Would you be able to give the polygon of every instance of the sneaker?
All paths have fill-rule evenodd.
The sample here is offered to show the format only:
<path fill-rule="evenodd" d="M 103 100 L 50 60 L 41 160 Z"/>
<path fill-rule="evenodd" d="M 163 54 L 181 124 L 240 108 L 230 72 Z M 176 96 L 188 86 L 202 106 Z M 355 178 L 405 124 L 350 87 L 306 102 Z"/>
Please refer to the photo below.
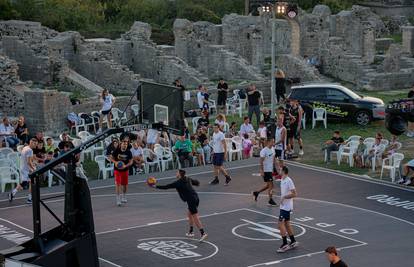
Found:
<path fill-rule="evenodd" d="M 193 232 L 188 232 L 185 234 L 186 236 L 187 237 L 193 238 L 195 236 Z"/>
<path fill-rule="evenodd" d="M 259 195 L 259 192 L 255 191 L 252 193 L 252 194 L 254 198 L 254 202 L 255 200 L 257 203 L 257 199 Z"/>
<path fill-rule="evenodd" d="M 117 206 L 121 206 L 121 197 L 119 196 L 117 196 L 116 201 Z"/>
<path fill-rule="evenodd" d="M 271 198 L 268 202 L 268 205 L 271 206 L 277 206 L 277 203 L 272 199 Z"/>
<path fill-rule="evenodd" d="M 408 179 L 402 184 L 406 185 L 410 185 L 411 183 L 411 179 Z"/>
<path fill-rule="evenodd" d="M 296 248 L 299 244 L 300 243 L 296 241 L 289 244 L 289 245 L 291 249 Z"/>
<path fill-rule="evenodd" d="M 127 203 L 127 199 L 126 196 L 122 196 L 121 201 L 123 203 Z"/>
<path fill-rule="evenodd" d="M 299 155 L 302 155 L 300 156 L 304 155 L 304 152 L 302 148 L 299 152 Z"/>
<path fill-rule="evenodd" d="M 219 184 L 219 179 L 217 178 L 215 178 L 208 184 L 213 185 Z"/>
<path fill-rule="evenodd" d="M 207 233 L 204 233 L 199 240 L 201 242 L 205 240 L 205 238 L 206 240 L 208 236 Z"/>
<path fill-rule="evenodd" d="M 224 185 L 227 186 L 230 182 L 232 179 L 231 180 L 230 176 L 226 177 L 226 179 Z"/>
<path fill-rule="evenodd" d="M 8 198 L 9 202 L 12 202 L 14 197 L 12 192 L 11 192 L 9 193 L 8 194 Z"/>
<path fill-rule="evenodd" d="M 290 246 L 287 244 L 283 244 L 285 245 L 281 245 L 279 249 L 276 251 L 279 253 L 283 253 L 290 249 Z"/>
<path fill-rule="evenodd" d="M 26 204 L 32 204 L 32 200 L 33 199 L 29 198 L 26 200 Z"/>
<path fill-rule="evenodd" d="M 405 180 L 402 178 L 400 179 L 395 183 L 399 184 L 403 184 Z"/>

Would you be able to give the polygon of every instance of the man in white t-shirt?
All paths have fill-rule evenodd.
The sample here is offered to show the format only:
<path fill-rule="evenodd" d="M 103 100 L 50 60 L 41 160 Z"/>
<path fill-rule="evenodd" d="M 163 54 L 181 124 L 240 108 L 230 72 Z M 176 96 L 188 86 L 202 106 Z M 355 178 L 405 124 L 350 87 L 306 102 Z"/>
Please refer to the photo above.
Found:
<path fill-rule="evenodd" d="M 112 128 L 112 113 L 111 113 L 113 105 L 115 104 L 115 97 L 111 94 L 110 94 L 108 89 L 104 89 L 101 95 L 100 100 L 102 107 L 99 118 L 99 129 L 97 133 L 101 133 L 102 131 L 102 127 L 103 119 L 106 115 L 107 119 L 107 124 L 108 128 Z"/>
<path fill-rule="evenodd" d="M 266 190 L 268 190 L 269 199 L 268 204 L 271 206 L 275 206 L 277 205 L 274 201 L 272 197 L 273 191 L 273 179 L 272 174 L 275 163 L 275 153 L 273 149 L 273 139 L 269 139 L 265 141 L 265 147 L 261 150 L 260 155 L 260 173 L 265 183 L 264 187 L 259 190 L 252 193 L 256 202 L 260 193 Z"/>
<path fill-rule="evenodd" d="M 32 138 L 29 142 L 29 145 L 24 147 L 21 152 L 20 167 L 20 182 L 8 195 L 9 201 L 11 202 L 18 191 L 25 189 L 29 189 L 29 192 L 26 203 L 31 204 L 32 203 L 31 190 L 31 181 L 28 175 L 34 171 L 35 171 L 36 167 L 34 161 L 34 156 L 33 151 L 37 146 L 38 142 L 36 138 Z"/>
<path fill-rule="evenodd" d="M 293 209 L 293 198 L 297 197 L 297 193 L 294 184 L 292 180 L 288 175 L 289 171 L 285 165 L 282 169 L 282 177 L 280 187 L 281 187 L 280 210 L 279 223 L 279 227 L 280 233 L 282 237 L 283 242 L 277 252 L 282 253 L 297 246 L 298 246 L 298 242 L 296 242 L 291 224 L 290 223 L 290 215 Z M 291 241 L 288 245 L 287 239 L 288 234 Z"/>
<path fill-rule="evenodd" d="M 215 124 L 213 128 L 214 133 L 213 134 L 212 140 L 213 144 L 213 160 L 214 172 L 215 178 L 210 182 L 211 186 L 219 183 L 219 181 L 218 177 L 220 172 L 224 175 L 226 179 L 224 185 L 228 185 L 231 180 L 231 179 L 223 165 L 224 161 L 226 160 L 227 154 L 227 148 L 225 140 L 225 136 L 223 132 L 221 132 L 218 124 Z"/>
<path fill-rule="evenodd" d="M 239 131 L 240 136 L 244 136 L 244 134 L 256 133 L 252 125 L 251 123 L 250 125 L 250 120 L 248 116 L 244 117 L 244 122 L 240 127 L 240 133 Z"/>
<path fill-rule="evenodd" d="M 197 94 L 197 102 L 200 110 L 203 110 L 204 102 L 204 87 L 201 85 L 199 85 L 198 90 L 199 90 Z"/>

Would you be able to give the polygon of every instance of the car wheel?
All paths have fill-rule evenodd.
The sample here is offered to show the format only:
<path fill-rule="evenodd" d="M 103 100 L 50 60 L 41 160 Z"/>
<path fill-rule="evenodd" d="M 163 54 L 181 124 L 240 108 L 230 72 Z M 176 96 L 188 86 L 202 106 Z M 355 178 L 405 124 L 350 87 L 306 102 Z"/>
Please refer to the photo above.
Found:
<path fill-rule="evenodd" d="M 385 124 L 390 133 L 397 136 L 401 135 L 407 130 L 407 126 L 408 124 L 406 120 L 400 116 L 391 115 L 387 115 L 386 117 Z"/>
<path fill-rule="evenodd" d="M 356 113 L 356 115 L 355 119 L 357 124 L 360 125 L 364 126 L 370 123 L 371 119 L 371 118 L 370 114 L 366 111 L 360 111 Z"/>

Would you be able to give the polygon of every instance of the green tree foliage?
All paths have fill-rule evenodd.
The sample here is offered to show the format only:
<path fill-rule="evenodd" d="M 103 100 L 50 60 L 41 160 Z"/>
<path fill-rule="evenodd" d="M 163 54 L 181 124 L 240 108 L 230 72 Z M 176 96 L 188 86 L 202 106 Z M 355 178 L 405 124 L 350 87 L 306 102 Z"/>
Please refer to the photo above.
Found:
<path fill-rule="evenodd" d="M 15 18 L 19 17 L 17 12 L 13 7 L 10 1 L 8 0 L 0 0 L 0 18 L 3 19 L 7 20 Z"/>

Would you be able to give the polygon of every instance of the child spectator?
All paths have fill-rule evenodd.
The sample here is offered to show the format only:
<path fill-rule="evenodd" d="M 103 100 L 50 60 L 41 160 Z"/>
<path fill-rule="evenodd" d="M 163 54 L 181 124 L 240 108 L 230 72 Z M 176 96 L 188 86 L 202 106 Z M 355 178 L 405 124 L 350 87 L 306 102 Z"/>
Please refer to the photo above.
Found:
<path fill-rule="evenodd" d="M 54 153 L 57 148 L 58 147 L 55 147 L 54 143 L 52 138 L 48 137 L 46 140 L 45 151 L 47 153 L 51 152 Z"/>
<path fill-rule="evenodd" d="M 365 166 L 371 167 L 372 159 L 377 155 L 378 155 L 381 143 L 382 136 L 378 136 L 378 133 L 377 136 L 375 140 L 375 142 L 371 150 L 369 152 L 368 150 L 368 154 L 364 155 L 364 160 Z"/>
<path fill-rule="evenodd" d="M 264 121 L 262 121 L 259 123 L 259 127 L 257 131 L 257 136 L 260 143 L 260 147 L 262 148 L 264 147 L 264 143 L 267 138 L 267 129 Z"/>
<path fill-rule="evenodd" d="M 242 141 L 243 155 L 243 159 L 248 159 L 250 156 L 251 151 L 253 144 L 251 140 L 249 139 L 249 135 L 244 133 Z"/>
<path fill-rule="evenodd" d="M 200 142 L 197 140 L 195 135 L 192 135 L 190 139 L 192 144 L 192 150 L 193 156 L 197 157 L 198 162 L 200 165 L 204 162 L 203 157 L 204 152 L 202 147 L 201 146 Z"/>
<path fill-rule="evenodd" d="M 208 111 L 205 110 L 201 112 L 202 117 L 197 121 L 197 129 L 201 128 L 206 129 L 209 127 Z"/>
<path fill-rule="evenodd" d="M 143 148 L 142 143 L 138 140 L 137 140 L 132 143 L 132 146 L 130 150 L 132 155 L 133 163 L 132 167 L 135 168 L 136 172 L 140 173 L 139 174 L 143 173 L 143 165 L 144 161 L 143 156 Z"/>
<path fill-rule="evenodd" d="M 197 139 L 201 146 L 203 150 L 205 163 L 208 164 L 210 164 L 211 154 L 211 147 L 210 147 L 208 138 L 205 131 L 203 129 L 199 129 L 197 133 Z"/>
<path fill-rule="evenodd" d="M 363 159 L 366 148 L 367 148 L 365 144 L 364 143 L 364 138 L 361 137 L 360 140 L 359 144 L 356 151 L 353 156 L 354 161 L 357 168 L 362 168 L 364 165 Z"/>
<path fill-rule="evenodd" d="M 226 122 L 226 118 L 224 114 L 218 114 L 216 117 L 215 124 L 218 124 L 221 131 L 224 132 L 224 126 Z"/>

